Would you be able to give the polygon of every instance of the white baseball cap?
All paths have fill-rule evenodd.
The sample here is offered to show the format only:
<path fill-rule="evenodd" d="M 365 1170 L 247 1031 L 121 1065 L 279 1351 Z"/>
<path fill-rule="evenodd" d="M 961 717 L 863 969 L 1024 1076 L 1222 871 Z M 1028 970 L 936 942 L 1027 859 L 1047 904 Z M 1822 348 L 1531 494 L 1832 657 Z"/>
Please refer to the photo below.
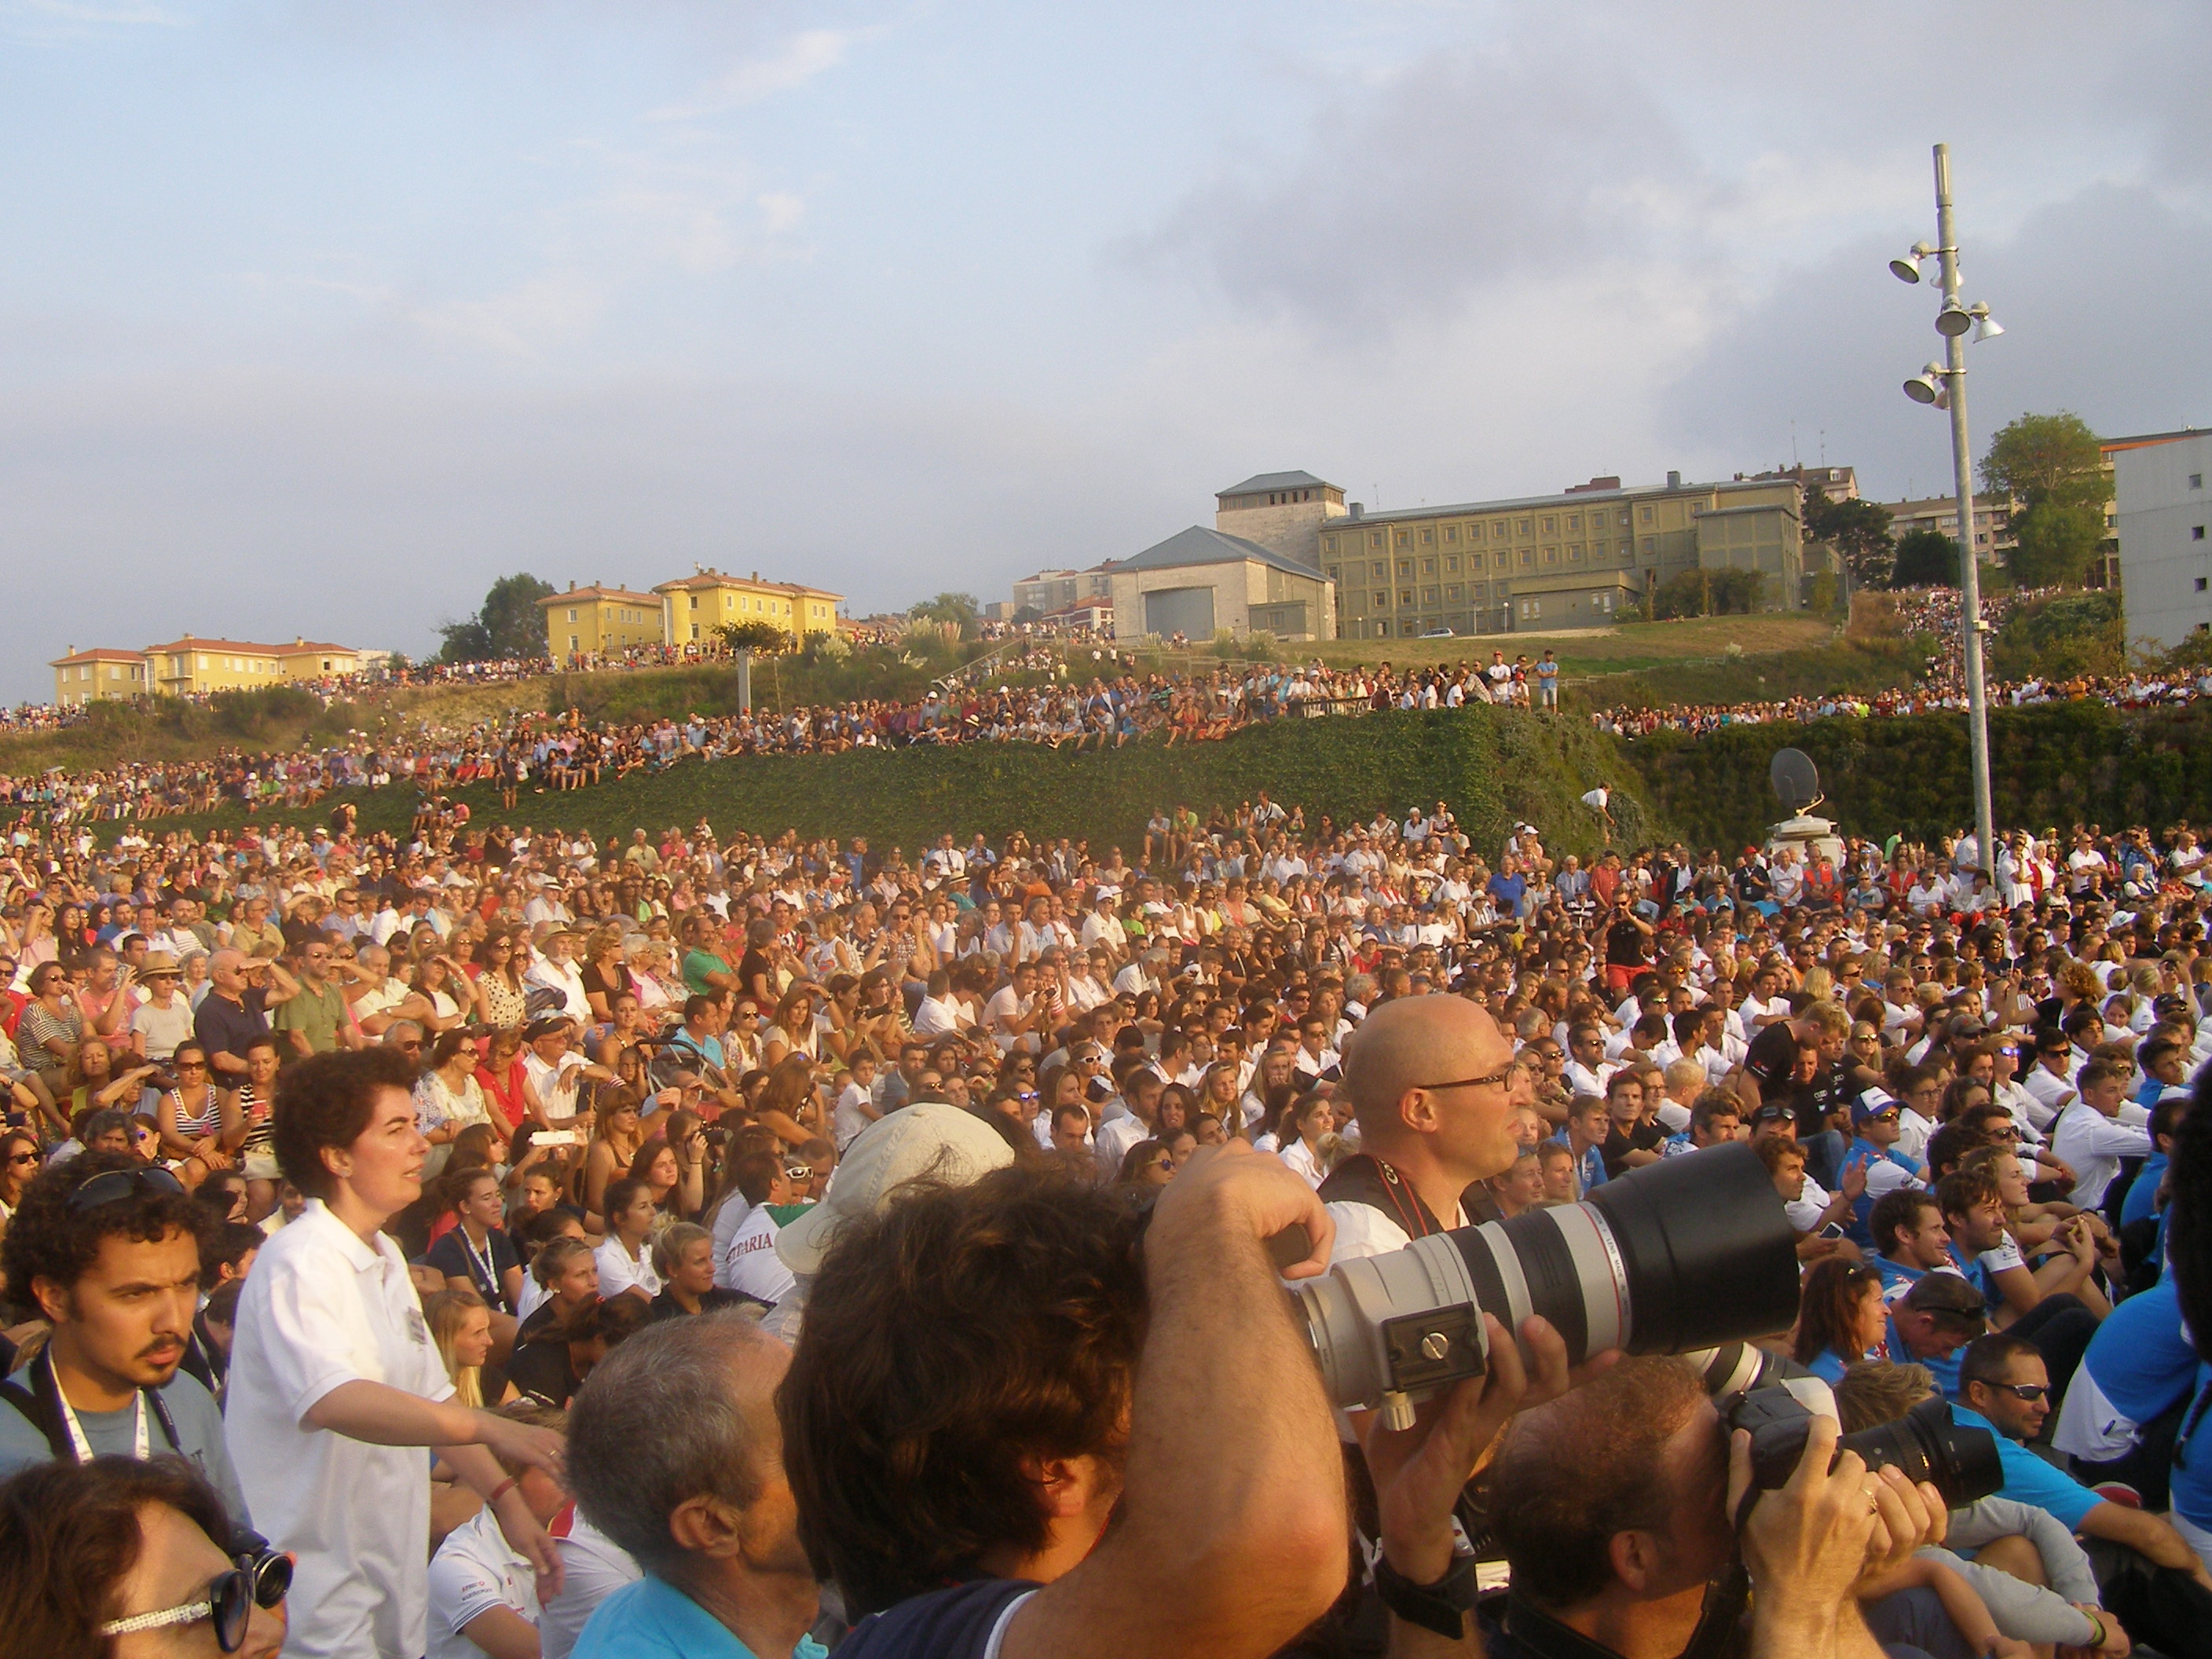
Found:
<path fill-rule="evenodd" d="M 922 1103 L 897 1110 L 871 1124 L 853 1139 L 832 1175 L 823 1200 L 779 1232 L 775 1246 L 780 1259 L 794 1274 L 815 1273 L 844 1220 L 879 1213 L 896 1189 L 916 1181 L 962 1188 L 1015 1162 L 1013 1150 L 1001 1135 L 968 1110 L 941 1103 Z"/>

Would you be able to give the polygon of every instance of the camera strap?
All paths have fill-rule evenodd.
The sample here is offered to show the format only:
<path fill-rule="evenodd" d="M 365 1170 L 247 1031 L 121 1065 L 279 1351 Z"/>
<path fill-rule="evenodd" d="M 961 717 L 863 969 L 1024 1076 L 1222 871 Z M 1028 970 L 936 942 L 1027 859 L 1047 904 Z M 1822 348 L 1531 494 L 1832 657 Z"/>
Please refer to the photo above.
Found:
<path fill-rule="evenodd" d="M 50 1350 L 42 1353 L 27 1369 L 29 1388 L 12 1380 L 0 1383 L 0 1396 L 46 1437 L 54 1460 L 77 1463 L 90 1461 L 93 1453 L 75 1413 L 60 1392 Z M 143 1388 L 137 1391 L 135 1457 L 143 1462 L 150 1453 L 146 1419 L 149 1409 L 171 1450 L 183 1455 L 179 1436 L 166 1403 L 156 1390 Z"/>
<path fill-rule="evenodd" d="M 1410 1239 L 1418 1239 L 1443 1230 L 1443 1225 L 1390 1164 L 1370 1154 L 1359 1154 L 1344 1161 L 1324 1182 L 1318 1195 L 1325 1201 L 1364 1204 L 1389 1214 Z"/>

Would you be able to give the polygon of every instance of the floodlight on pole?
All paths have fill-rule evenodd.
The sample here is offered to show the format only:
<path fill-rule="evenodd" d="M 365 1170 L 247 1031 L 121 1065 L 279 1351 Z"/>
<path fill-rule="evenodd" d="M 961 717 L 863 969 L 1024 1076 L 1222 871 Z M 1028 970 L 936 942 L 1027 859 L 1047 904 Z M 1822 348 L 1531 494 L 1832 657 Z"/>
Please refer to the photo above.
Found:
<path fill-rule="evenodd" d="M 1919 282 L 1924 259 L 1937 258 L 1942 302 L 1935 325 L 1946 346 L 1943 362 L 1931 364 L 1903 385 L 1905 394 L 1916 403 L 1946 410 L 1949 413 L 1960 556 L 1960 623 L 1966 687 L 1978 866 L 1995 879 L 1995 831 L 1988 743 L 1986 688 L 1984 670 L 1975 518 L 1966 401 L 1966 337 L 1970 330 L 1978 342 L 2004 333 L 1983 302 L 1968 307 L 1960 298 L 1961 276 L 1954 222 L 1948 145 L 1938 143 L 1933 152 L 1937 215 L 1937 245 L 1915 244 L 1908 258 L 1890 261 L 1891 271 L 1906 283 Z"/>
<path fill-rule="evenodd" d="M 1889 261 L 1889 269 L 1899 280 L 1909 284 L 1917 284 L 1922 279 L 1922 261 L 1936 251 L 1923 242 L 1915 244 L 1906 255 Z"/>

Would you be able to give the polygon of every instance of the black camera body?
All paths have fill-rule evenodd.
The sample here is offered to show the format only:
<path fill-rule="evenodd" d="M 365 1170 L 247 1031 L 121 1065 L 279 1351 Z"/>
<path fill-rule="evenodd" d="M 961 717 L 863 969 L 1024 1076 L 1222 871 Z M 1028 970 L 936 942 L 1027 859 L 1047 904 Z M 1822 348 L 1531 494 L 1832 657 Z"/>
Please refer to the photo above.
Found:
<path fill-rule="evenodd" d="M 1932 1484 L 1952 1510 L 1996 1492 L 2005 1482 L 1995 1437 L 1990 1431 L 1954 1423 L 1950 1404 L 1938 1395 L 1921 1402 L 1902 1418 L 1841 1437 L 1836 1453 L 1857 1452 L 1870 1470 L 1895 1465 L 1914 1481 Z M 1723 1413 L 1729 1427 L 1750 1432 L 1753 1487 L 1773 1491 L 1787 1484 L 1802 1457 L 1814 1413 L 1785 1387 L 1762 1385 L 1735 1396 Z"/>

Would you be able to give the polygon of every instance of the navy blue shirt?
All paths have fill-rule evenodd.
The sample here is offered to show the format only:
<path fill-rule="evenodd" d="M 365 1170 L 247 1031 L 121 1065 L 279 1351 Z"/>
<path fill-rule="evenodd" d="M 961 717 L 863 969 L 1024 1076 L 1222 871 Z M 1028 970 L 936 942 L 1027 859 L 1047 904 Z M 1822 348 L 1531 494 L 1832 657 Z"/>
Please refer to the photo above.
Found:
<path fill-rule="evenodd" d="M 838 1647 L 838 1659 L 981 1659 L 1000 1620 L 1014 1603 L 1042 1587 L 1026 1580 L 981 1579 L 909 1598 L 859 1622 Z"/>

